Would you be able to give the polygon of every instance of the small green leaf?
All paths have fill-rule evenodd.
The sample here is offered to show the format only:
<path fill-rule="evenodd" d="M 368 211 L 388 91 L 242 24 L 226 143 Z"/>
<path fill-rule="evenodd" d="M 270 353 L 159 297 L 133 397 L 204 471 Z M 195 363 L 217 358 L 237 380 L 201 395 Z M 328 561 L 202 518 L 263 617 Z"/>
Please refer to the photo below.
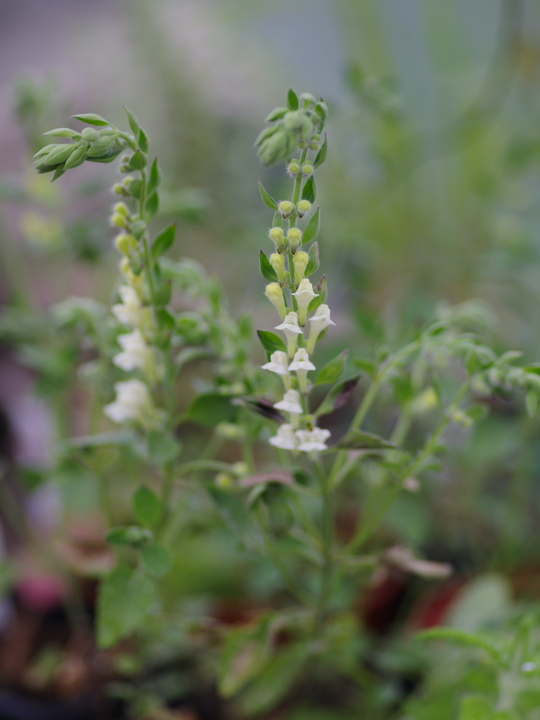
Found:
<path fill-rule="evenodd" d="M 417 639 L 424 640 L 444 640 L 462 646 L 474 647 L 488 653 L 497 663 L 501 663 L 501 652 L 498 647 L 495 640 L 481 633 L 465 631 L 457 628 L 445 627 L 435 627 L 421 632 L 416 635 Z"/>
<path fill-rule="evenodd" d="M 151 249 L 153 259 L 155 260 L 168 251 L 174 242 L 176 228 L 176 224 L 172 224 L 156 236 Z M 130 184 L 130 188 L 133 182 Z"/>
<path fill-rule="evenodd" d="M 109 126 L 114 127 L 111 123 L 99 115 L 91 113 L 86 114 L 82 114 L 74 115 L 72 117 L 88 124 L 95 126 Z"/>
<path fill-rule="evenodd" d="M 134 179 L 129 183 L 128 190 L 129 194 L 136 199 L 141 199 L 144 189 L 144 184 L 142 180 Z"/>
<path fill-rule="evenodd" d="M 158 601 L 154 582 L 138 570 L 121 564 L 114 570 L 101 582 L 98 593 L 97 614 L 97 638 L 98 646 L 103 649 L 110 647 L 124 637 L 130 635 L 139 628 L 143 626 L 148 612 Z"/>
<path fill-rule="evenodd" d="M 143 153 L 147 153 L 148 151 L 148 139 L 145 131 L 141 128 L 140 127 L 137 140 L 139 148 Z"/>
<path fill-rule="evenodd" d="M 186 419 L 196 422 L 207 427 L 213 427 L 221 422 L 233 422 L 237 414 L 237 408 L 231 404 L 230 398 L 216 393 L 200 395 L 193 401 L 186 414 Z"/>
<path fill-rule="evenodd" d="M 61 137 L 65 137 L 74 139 L 78 139 L 81 137 L 80 133 L 69 128 L 57 128 L 46 132 L 42 134 L 46 136 Z"/>
<path fill-rule="evenodd" d="M 130 128 L 135 138 L 137 138 L 139 133 L 140 127 L 139 123 L 135 115 L 124 105 L 124 110 L 125 110 Z"/>
<path fill-rule="evenodd" d="M 266 191 L 260 180 L 258 182 L 260 195 L 263 201 L 269 208 L 277 211 L 278 207 L 277 203 Z"/>
<path fill-rule="evenodd" d="M 317 409 L 315 413 L 316 416 L 321 416 L 332 412 L 346 403 L 350 396 L 354 391 L 360 379 L 360 375 L 357 375 L 343 380 L 337 384 L 330 390 Z"/>
<path fill-rule="evenodd" d="M 318 269 L 319 265 L 319 247 L 317 242 L 315 241 L 309 249 L 308 254 L 309 258 L 307 266 L 305 272 L 305 276 L 308 277 L 312 274 Z"/>
<path fill-rule="evenodd" d="M 116 527 L 109 530 L 105 537 L 107 543 L 118 546 L 129 546 L 135 548 L 139 548 L 140 547 L 152 539 L 152 534 L 146 529 L 136 526 L 130 526 L 126 527 Z"/>
<path fill-rule="evenodd" d="M 75 149 L 75 145 L 71 144 L 59 144 L 47 154 L 46 161 L 47 165 L 54 165 L 62 163 L 68 158 Z"/>
<path fill-rule="evenodd" d="M 157 158 L 155 158 L 152 163 L 150 170 L 148 182 L 148 193 L 151 194 L 156 190 L 159 185 L 161 181 L 161 175 L 159 167 Z"/>
<path fill-rule="evenodd" d="M 159 205 L 159 197 L 157 192 L 153 192 L 148 198 L 145 205 L 145 210 L 151 218 L 157 212 Z"/>
<path fill-rule="evenodd" d="M 260 272 L 262 276 L 266 281 L 271 282 L 277 282 L 278 280 L 276 273 L 269 260 L 265 253 L 261 249 L 259 257 L 259 266 Z"/>
<path fill-rule="evenodd" d="M 302 192 L 302 198 L 310 202 L 310 203 L 314 203 L 316 198 L 316 189 L 315 180 L 313 175 L 311 175 L 306 182 L 303 187 Z"/>
<path fill-rule="evenodd" d="M 73 151 L 65 162 L 64 167 L 65 170 L 71 169 L 80 165 L 83 163 L 86 157 L 86 152 L 89 144 L 83 141 L 83 142 L 77 144 L 77 145 Z"/>
<path fill-rule="evenodd" d="M 157 495 L 149 488 L 142 484 L 137 490 L 133 496 L 133 510 L 138 520 L 145 525 L 152 526 L 158 519 L 161 512 L 161 502 Z"/>
<path fill-rule="evenodd" d="M 308 307 L 308 312 L 311 313 L 315 311 L 321 304 L 325 303 L 327 296 L 327 284 L 326 275 L 323 275 L 315 287 L 313 292 L 317 293 L 317 297 L 313 298 Z"/>
<path fill-rule="evenodd" d="M 335 446 L 341 449 L 358 450 L 374 450 L 399 449 L 397 445 L 377 435 L 355 429 L 348 432 Z"/>
<path fill-rule="evenodd" d="M 318 206 L 315 212 L 310 219 L 305 228 L 303 234 L 302 241 L 304 245 L 315 239 L 318 236 L 320 228 L 320 209 Z"/>
<path fill-rule="evenodd" d="M 265 122 L 273 122 L 282 118 L 289 110 L 289 108 L 280 107 L 275 109 L 266 117 Z"/>
<path fill-rule="evenodd" d="M 372 378 L 376 373 L 377 366 L 375 362 L 366 358 L 357 357 L 353 359 L 353 363 L 357 369 L 367 374 Z"/>
<path fill-rule="evenodd" d="M 349 351 L 346 349 L 323 367 L 316 376 L 315 385 L 334 383 L 340 378 L 345 368 Z"/>
<path fill-rule="evenodd" d="M 530 418 L 535 417 L 538 407 L 538 395 L 535 391 L 529 390 L 525 397 L 525 404 L 527 413 Z"/>
<path fill-rule="evenodd" d="M 39 151 L 34 154 L 33 159 L 38 159 L 44 156 L 45 155 L 57 145 L 53 143 L 54 144 L 49 144 L 40 149 Z"/>
<path fill-rule="evenodd" d="M 51 181 L 54 181 L 63 175 L 65 171 L 63 166 L 65 165 L 61 164 L 56 167 L 56 168 L 53 174 Z"/>
<path fill-rule="evenodd" d="M 149 572 L 157 578 L 162 578 L 167 574 L 171 566 L 171 556 L 169 551 L 164 547 L 156 543 L 151 542 L 141 548 L 141 557 L 145 566 Z"/>
<path fill-rule="evenodd" d="M 137 149 L 130 158 L 129 162 L 129 166 L 134 170 L 141 170 L 145 168 L 147 163 L 147 158 L 145 154 L 139 149 Z"/>
<path fill-rule="evenodd" d="M 147 437 L 147 451 L 150 462 L 157 466 L 162 466 L 176 459 L 180 453 L 181 449 L 181 444 L 177 439 L 162 431 L 153 431 Z"/>
<path fill-rule="evenodd" d="M 313 165 L 315 169 L 324 163 L 327 155 L 327 137 L 325 133 L 324 140 L 315 158 Z"/>
<path fill-rule="evenodd" d="M 281 337 L 269 331 L 264 331 L 260 330 L 256 332 L 260 341 L 267 353 L 271 354 L 276 351 L 282 351 L 286 352 L 287 349 L 285 344 Z"/>
<path fill-rule="evenodd" d="M 116 137 L 113 135 L 104 135 L 97 140 L 93 143 L 88 151 L 88 157 L 100 157 L 106 154 L 108 150 L 112 147 L 116 140 Z"/>
<path fill-rule="evenodd" d="M 298 98 L 295 92 L 291 89 L 289 89 L 287 96 L 287 104 L 289 109 L 293 111 L 297 110 L 299 106 L 299 103 Z"/>

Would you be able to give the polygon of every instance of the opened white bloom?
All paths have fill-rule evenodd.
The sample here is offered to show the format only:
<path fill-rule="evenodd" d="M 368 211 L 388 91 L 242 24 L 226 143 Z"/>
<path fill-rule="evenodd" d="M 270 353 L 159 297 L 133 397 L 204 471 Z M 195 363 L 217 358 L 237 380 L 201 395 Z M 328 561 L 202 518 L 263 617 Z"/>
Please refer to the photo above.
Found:
<path fill-rule="evenodd" d="M 300 430 L 296 431 L 296 436 L 299 441 L 298 450 L 306 452 L 315 452 L 327 449 L 326 440 L 330 437 L 331 433 L 327 429 L 315 428 L 311 431 L 305 430 Z"/>
<path fill-rule="evenodd" d="M 117 395 L 115 401 L 104 407 L 104 412 L 110 419 L 119 424 L 135 422 L 146 428 L 151 427 L 155 424 L 157 413 L 152 400 L 148 387 L 141 381 L 136 379 L 132 379 L 127 381 L 116 383 L 114 387 Z"/>
<path fill-rule="evenodd" d="M 289 370 L 296 372 L 298 378 L 300 389 L 303 394 L 307 393 L 307 374 L 308 372 L 316 369 L 315 365 L 309 360 L 309 356 L 306 350 L 301 348 L 296 351 L 293 361 L 290 365 Z"/>
<path fill-rule="evenodd" d="M 287 341 L 288 354 L 291 359 L 293 358 L 296 348 L 297 340 L 297 336 L 302 334 L 302 331 L 298 323 L 298 316 L 296 312 L 290 312 L 285 317 L 282 323 L 274 328 L 283 331 L 285 334 Z"/>
<path fill-rule="evenodd" d="M 330 310 L 327 304 L 322 304 L 317 310 L 315 315 L 308 319 L 311 324 L 310 333 L 306 348 L 309 354 L 313 351 L 315 344 L 320 333 L 328 327 L 335 324 L 330 318 Z"/>
<path fill-rule="evenodd" d="M 278 448 L 290 450 L 294 450 L 297 448 L 298 442 L 294 431 L 291 424 L 285 423 L 279 427 L 276 435 L 270 438 L 269 439 L 269 443 Z"/>
<path fill-rule="evenodd" d="M 143 309 L 140 299 L 135 289 L 127 285 L 121 285 L 118 290 L 123 304 L 116 304 L 112 306 L 112 311 L 115 316 L 121 323 L 135 327 L 140 327 L 142 319 L 141 316 Z"/>
<path fill-rule="evenodd" d="M 123 334 L 118 336 L 118 342 L 124 351 L 113 357 L 113 363 L 124 370 L 128 371 L 139 369 L 146 375 L 151 382 L 156 381 L 158 374 L 158 368 L 154 349 L 146 343 L 142 334 L 139 329 L 135 329 L 131 333 Z"/>
<path fill-rule="evenodd" d="M 301 414 L 303 411 L 301 404 L 300 398 L 300 394 L 295 390 L 290 390 L 286 391 L 283 398 L 279 403 L 274 404 L 274 408 L 285 411 L 289 413 L 296 414 Z"/>
<path fill-rule="evenodd" d="M 284 376 L 288 374 L 288 357 L 286 353 L 282 351 L 276 351 L 270 355 L 270 361 L 266 363 L 262 366 L 262 369 L 265 369 L 277 374 Z"/>
<path fill-rule="evenodd" d="M 291 294 L 297 299 L 299 322 L 302 326 L 306 324 L 308 307 L 312 300 L 319 295 L 313 291 L 312 283 L 306 278 L 301 280 L 301 281 L 296 292 Z"/>

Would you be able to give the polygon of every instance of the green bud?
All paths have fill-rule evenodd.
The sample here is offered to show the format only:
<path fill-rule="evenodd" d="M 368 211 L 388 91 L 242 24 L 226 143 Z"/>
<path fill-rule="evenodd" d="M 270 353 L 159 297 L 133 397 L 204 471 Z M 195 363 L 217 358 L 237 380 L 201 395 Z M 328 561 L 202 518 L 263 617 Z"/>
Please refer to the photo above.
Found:
<path fill-rule="evenodd" d="M 131 250 L 137 248 L 137 243 L 134 237 L 130 234 L 121 233 L 114 239 L 114 244 L 117 250 L 122 254 L 126 256 L 129 256 Z"/>
<path fill-rule="evenodd" d="M 99 135 L 99 132 L 91 128 L 86 128 L 82 130 L 81 135 L 87 142 L 94 142 L 98 139 Z"/>
<path fill-rule="evenodd" d="M 275 243 L 278 248 L 282 247 L 283 243 L 283 232 L 282 228 L 278 227 L 272 227 L 268 233 L 269 238 Z"/>
<path fill-rule="evenodd" d="M 120 196 L 124 194 L 124 186 L 120 183 L 115 183 L 115 184 L 112 189 L 113 193 Z"/>
<path fill-rule="evenodd" d="M 274 306 L 280 315 L 283 320 L 286 314 L 286 310 L 285 305 L 283 292 L 281 287 L 278 283 L 274 282 L 267 285 L 265 291 L 266 296 Z"/>
<path fill-rule="evenodd" d="M 293 159 L 288 166 L 287 171 L 292 175 L 296 175 L 300 170 L 300 166 L 298 160 L 294 159 Z"/>
<path fill-rule="evenodd" d="M 283 218 L 292 215 L 295 210 L 295 205 L 290 201 L 281 201 L 278 205 L 278 211 L 282 214 Z"/>
<path fill-rule="evenodd" d="M 302 173 L 305 177 L 306 176 L 312 175 L 314 170 L 313 166 L 309 163 L 305 163 L 302 167 Z"/>
<path fill-rule="evenodd" d="M 123 179 L 122 184 L 126 189 L 129 188 L 130 183 L 132 182 L 134 178 L 132 176 L 128 176 Z"/>
<path fill-rule="evenodd" d="M 318 150 L 320 144 L 312 139 L 309 144 L 309 149 L 312 150 Z"/>
<path fill-rule="evenodd" d="M 230 489 L 233 485 L 234 479 L 232 475 L 228 473 L 223 472 L 216 474 L 215 480 L 215 484 L 221 489 L 226 490 Z"/>
<path fill-rule="evenodd" d="M 295 227 L 290 228 L 287 234 L 287 238 L 289 241 L 291 249 L 293 252 L 300 246 L 302 238 L 302 231 Z"/>
<path fill-rule="evenodd" d="M 131 225 L 131 232 L 138 241 L 147 229 L 147 224 L 140 220 L 135 220 Z"/>
<path fill-rule="evenodd" d="M 127 224 L 126 219 L 124 215 L 119 213 L 114 213 L 111 218 L 111 222 L 112 226 L 120 228 L 126 228 Z"/>
<path fill-rule="evenodd" d="M 277 275 L 279 281 L 283 286 L 285 279 L 285 267 L 284 258 L 282 254 L 278 253 L 274 253 L 270 255 L 269 260 L 270 263 Z"/>
<path fill-rule="evenodd" d="M 127 218 L 128 216 L 129 218 L 129 211 L 126 205 L 122 202 L 117 202 L 113 208 L 113 213 L 117 213 L 122 215 Z"/>
<path fill-rule="evenodd" d="M 292 153 L 294 149 L 296 141 L 295 133 L 287 131 L 282 127 L 278 127 L 274 133 L 267 137 L 260 143 L 258 153 L 259 158 L 265 165 L 270 166 L 274 165 L 282 160 L 286 160 Z"/>

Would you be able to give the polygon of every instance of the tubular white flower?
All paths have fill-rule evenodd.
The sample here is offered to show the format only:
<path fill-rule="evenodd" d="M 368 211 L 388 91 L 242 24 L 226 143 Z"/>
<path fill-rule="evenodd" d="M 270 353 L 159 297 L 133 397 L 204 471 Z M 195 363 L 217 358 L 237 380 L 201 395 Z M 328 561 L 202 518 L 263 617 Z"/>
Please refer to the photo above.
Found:
<path fill-rule="evenodd" d="M 300 444 L 298 446 L 298 450 L 305 452 L 317 452 L 327 449 L 326 440 L 330 437 L 331 433 L 327 429 L 315 428 L 311 431 L 305 430 L 296 430 L 296 436 Z"/>
<path fill-rule="evenodd" d="M 303 411 L 301 404 L 300 395 L 297 391 L 292 389 L 285 392 L 283 399 L 272 406 L 278 410 L 282 410 L 292 414 L 301 414 Z"/>
<path fill-rule="evenodd" d="M 289 358 L 293 358 L 296 349 L 297 341 L 297 336 L 302 334 L 302 330 L 299 326 L 298 321 L 298 316 L 296 312 L 290 312 L 285 317 L 282 323 L 274 328 L 283 331 L 285 334 L 287 341 L 287 346 Z"/>
<path fill-rule="evenodd" d="M 139 329 L 135 329 L 131 333 L 123 334 L 118 336 L 118 342 L 124 351 L 113 357 L 113 363 L 125 371 L 140 369 L 148 378 L 152 383 L 156 380 L 159 373 L 154 349 L 146 343 L 142 334 Z"/>
<path fill-rule="evenodd" d="M 122 302 L 121 304 L 116 304 L 112 306 L 112 311 L 115 316 L 122 324 L 134 327 L 140 327 L 142 323 L 142 319 L 143 307 L 139 297 L 135 289 L 127 285 L 121 285 L 118 289 Z"/>
<path fill-rule="evenodd" d="M 306 348 L 310 355 L 313 350 L 318 337 L 321 332 L 331 325 L 336 325 L 330 318 L 330 310 L 327 304 L 322 304 L 317 310 L 315 315 L 308 319 L 311 324 L 310 333 Z"/>
<path fill-rule="evenodd" d="M 289 367 L 289 371 L 295 371 L 298 378 L 300 389 L 302 393 L 306 394 L 308 389 L 307 384 L 307 374 L 308 372 L 316 369 L 315 365 L 309 360 L 309 356 L 306 350 L 301 348 L 296 351 L 293 361 Z"/>
<path fill-rule="evenodd" d="M 121 424 L 135 422 L 146 428 L 152 427 L 155 423 L 157 415 L 149 389 L 142 381 L 136 379 L 132 379 L 127 381 L 116 383 L 114 387 L 117 395 L 115 401 L 105 406 L 103 410 L 108 417 L 115 422 Z"/>
<path fill-rule="evenodd" d="M 307 320 L 307 313 L 309 305 L 314 298 L 319 296 L 313 290 L 312 283 L 307 278 L 303 278 L 299 284 L 297 291 L 291 294 L 297 299 L 299 322 L 302 326 L 306 324 Z"/>
<path fill-rule="evenodd" d="M 261 366 L 262 368 L 274 373 L 284 376 L 288 374 L 289 370 L 288 365 L 288 357 L 286 353 L 282 351 L 276 351 L 270 355 L 270 361 Z"/>
<path fill-rule="evenodd" d="M 291 424 L 285 423 L 279 427 L 276 435 L 269 438 L 269 443 L 274 446 L 282 449 L 293 450 L 297 449 L 298 442 Z"/>

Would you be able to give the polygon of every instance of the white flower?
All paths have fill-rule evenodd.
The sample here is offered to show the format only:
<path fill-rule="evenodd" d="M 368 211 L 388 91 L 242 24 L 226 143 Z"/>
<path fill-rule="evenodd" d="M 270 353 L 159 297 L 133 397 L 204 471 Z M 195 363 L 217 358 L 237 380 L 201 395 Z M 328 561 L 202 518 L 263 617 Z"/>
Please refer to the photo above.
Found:
<path fill-rule="evenodd" d="M 283 399 L 279 402 L 273 405 L 276 409 L 285 411 L 289 413 L 297 414 L 301 414 L 303 412 L 300 400 L 300 394 L 295 390 L 288 390 L 284 395 Z"/>
<path fill-rule="evenodd" d="M 274 328 L 276 329 L 284 331 L 287 340 L 288 352 L 289 357 L 293 358 L 296 347 L 297 341 L 297 336 L 302 334 L 302 331 L 298 323 L 298 316 L 296 312 L 290 312 L 285 317 L 282 323 Z"/>
<path fill-rule="evenodd" d="M 296 436 L 300 442 L 298 449 L 305 452 L 321 451 L 327 449 L 325 441 L 329 438 L 331 434 L 327 429 L 315 428 L 311 431 L 301 430 L 296 431 Z"/>
<path fill-rule="evenodd" d="M 311 302 L 318 294 L 314 293 L 312 284 L 307 278 L 301 279 L 301 281 L 296 292 L 291 294 L 296 298 L 298 308 L 299 321 L 301 325 L 306 325 L 308 307 Z"/>
<path fill-rule="evenodd" d="M 317 310 L 315 315 L 308 320 L 311 324 L 310 333 L 306 348 L 310 354 L 312 352 L 318 337 L 321 332 L 331 325 L 336 325 L 330 318 L 330 310 L 327 304 L 322 304 Z"/>
<path fill-rule="evenodd" d="M 288 357 L 286 353 L 282 351 L 276 351 L 270 355 L 270 361 L 264 364 L 262 368 L 270 371 L 279 375 L 286 376 L 288 373 Z"/>
<path fill-rule="evenodd" d="M 118 290 L 123 304 L 116 304 L 112 306 L 112 311 L 115 316 L 121 323 L 135 327 L 140 327 L 141 323 L 141 315 L 143 311 L 142 305 L 139 297 L 135 289 L 127 285 L 121 285 Z"/>
<path fill-rule="evenodd" d="M 270 438 L 269 439 L 269 443 L 274 446 L 282 449 L 293 450 L 297 449 L 297 440 L 293 429 L 290 424 L 284 423 L 279 428 L 276 435 Z"/>
<path fill-rule="evenodd" d="M 141 381 L 136 379 L 132 379 L 127 381 L 116 383 L 114 387 L 117 394 L 115 401 L 104 407 L 104 413 L 113 421 L 120 424 L 128 422 L 135 422 L 145 427 L 150 427 L 155 424 L 156 417 L 157 413 L 152 400 L 148 387 Z"/>
<path fill-rule="evenodd" d="M 301 348 L 296 351 L 292 364 L 290 364 L 289 369 L 291 371 L 311 371 L 316 369 L 315 365 L 309 360 L 309 356 L 306 350 Z"/>
<path fill-rule="evenodd" d="M 146 343 L 142 334 L 139 329 L 135 329 L 131 333 L 123 334 L 118 336 L 118 342 L 124 351 L 113 357 L 113 363 L 124 370 L 129 371 L 139 369 L 148 377 L 151 382 L 155 381 L 158 373 L 158 371 L 154 349 Z"/>

